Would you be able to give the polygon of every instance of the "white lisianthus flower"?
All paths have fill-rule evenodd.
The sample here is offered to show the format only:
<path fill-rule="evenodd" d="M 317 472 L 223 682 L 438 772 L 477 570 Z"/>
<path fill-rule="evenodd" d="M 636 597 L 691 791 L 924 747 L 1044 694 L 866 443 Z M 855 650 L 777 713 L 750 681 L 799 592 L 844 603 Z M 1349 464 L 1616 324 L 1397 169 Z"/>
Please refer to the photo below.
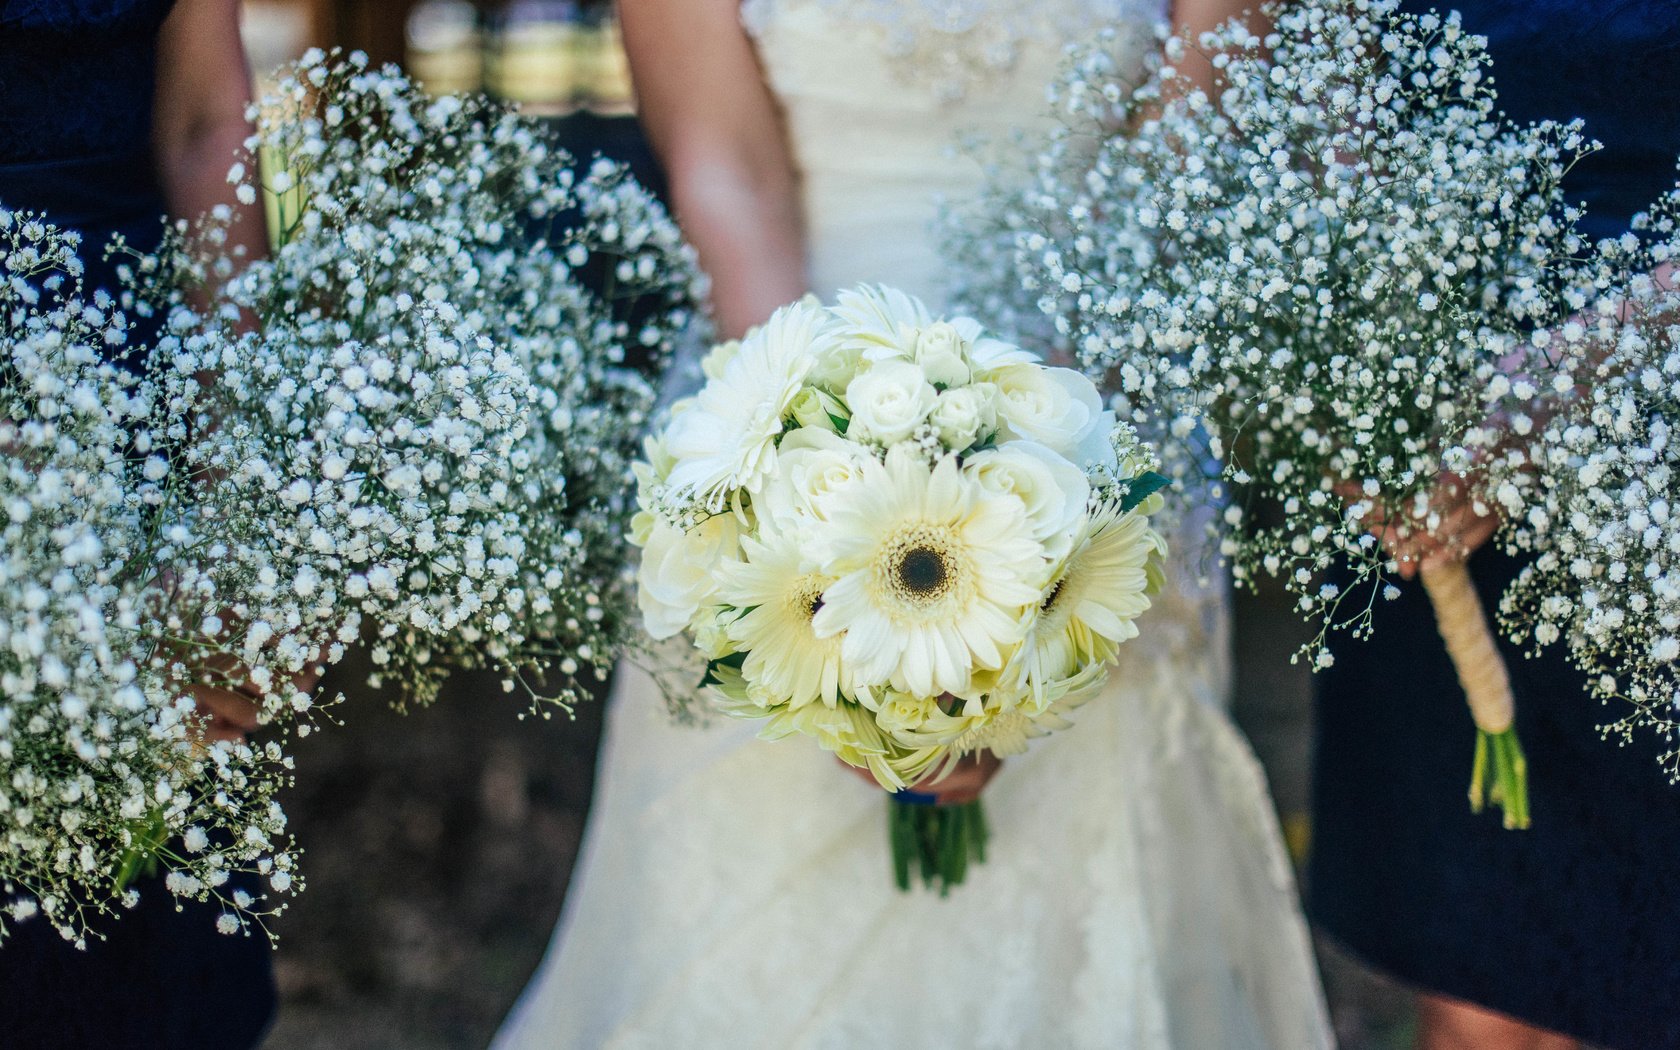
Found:
<path fill-rule="evenodd" d="M 775 468 L 775 439 L 783 432 L 783 420 L 812 364 L 815 350 L 830 340 L 829 320 L 820 306 L 802 301 L 779 309 L 766 324 L 748 334 L 722 368 L 720 376 L 707 383 L 695 399 L 694 407 L 673 418 L 667 433 L 668 448 L 677 461 L 667 482 L 674 491 L 692 496 L 716 511 L 731 488 L 755 492 L 765 475 Z"/>
<path fill-rule="evenodd" d="M 994 433 L 997 425 L 995 400 L 996 390 L 991 384 L 983 383 L 946 390 L 940 393 L 927 421 L 938 431 L 941 442 L 949 449 L 960 452 Z"/>
<path fill-rule="evenodd" d="M 1003 440 L 1022 439 L 1038 442 L 1067 457 L 1075 457 L 1089 437 L 1102 425 L 1104 408 L 1095 386 L 1083 375 L 1070 369 L 1020 365 L 1011 365 L 993 371 L 986 376 L 999 390 L 997 405 L 1000 435 Z"/>
<path fill-rule="evenodd" d="M 919 367 L 904 361 L 889 360 L 875 363 L 850 383 L 846 390 L 846 400 L 852 414 L 848 436 L 858 440 L 890 445 L 907 439 L 933 410 L 937 395 Z"/>
<path fill-rule="evenodd" d="M 987 491 L 1002 497 L 1012 497 L 1020 501 L 1026 513 L 1033 536 L 1042 545 L 1048 559 L 1059 560 L 1071 550 L 1080 521 L 1084 517 L 1091 490 L 1086 474 L 1067 459 L 1046 447 L 1030 441 L 1014 441 L 970 456 L 964 465 L 964 473 Z"/>
<path fill-rule="evenodd" d="M 638 572 L 638 603 L 648 634 L 657 640 L 672 637 L 688 627 L 702 607 L 714 603 L 717 589 L 717 574 L 722 563 L 736 559 L 740 549 L 740 522 L 732 513 L 716 514 L 685 531 L 660 521 L 653 526 L 644 546 Z"/>
<path fill-rule="evenodd" d="M 747 652 L 742 668 L 745 678 L 780 702 L 796 708 L 818 699 L 831 706 L 838 702 L 842 685 L 841 639 L 817 636 L 811 623 L 833 578 L 817 570 L 803 548 L 798 530 L 778 531 L 761 530 L 757 536 L 743 539 L 744 560 L 723 565 L 718 596 L 721 603 L 747 611 L 729 623 L 727 634 L 738 650 Z"/>
<path fill-rule="evenodd" d="M 866 461 L 864 480 L 831 518 L 837 582 L 828 589 L 813 624 L 821 637 L 844 633 L 843 656 L 855 680 L 862 685 L 886 685 L 918 695 L 966 692 L 977 668 L 999 668 L 1020 636 L 1019 615 L 1025 606 L 1039 601 L 1045 574 L 1044 561 L 1020 500 L 995 496 L 963 476 L 954 457 L 946 457 L 930 470 L 911 447 L 897 446 L 889 450 L 884 465 Z"/>
<path fill-rule="evenodd" d="M 849 421 L 849 411 L 839 398 L 816 386 L 807 386 L 791 405 L 790 414 L 800 427 L 823 430 L 838 433 L 840 427 Z"/>

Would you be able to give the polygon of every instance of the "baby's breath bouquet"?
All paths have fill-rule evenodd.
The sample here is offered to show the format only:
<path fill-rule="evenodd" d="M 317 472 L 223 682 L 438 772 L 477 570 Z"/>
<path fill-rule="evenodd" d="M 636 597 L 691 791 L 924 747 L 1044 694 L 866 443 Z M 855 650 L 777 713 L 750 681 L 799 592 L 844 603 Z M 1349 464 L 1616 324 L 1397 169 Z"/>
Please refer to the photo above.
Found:
<path fill-rule="evenodd" d="M 1519 542 L 1537 553 L 1502 600 L 1501 616 L 1516 635 L 1537 646 L 1563 644 L 1601 698 L 1629 704 L 1610 728 L 1625 737 L 1641 726 L 1662 733 L 1671 746 L 1661 759 L 1671 775 L 1680 779 L 1680 751 L 1673 748 L 1680 694 L 1680 456 L 1673 429 L 1680 417 L 1680 293 L 1673 284 L 1672 268 L 1680 249 L 1680 196 L 1678 189 L 1635 225 L 1642 235 L 1605 242 L 1575 278 L 1589 296 L 1584 310 L 1545 342 L 1545 350 L 1575 382 L 1567 397 L 1551 399 L 1533 443 L 1536 485 L 1513 484 L 1502 495 L 1513 517 Z"/>
<path fill-rule="evenodd" d="M 894 289 L 864 287 L 841 293 L 831 308 L 809 299 L 785 307 L 742 340 L 715 347 L 704 363 L 707 382 L 696 396 L 673 405 L 669 425 L 648 443 L 648 461 L 639 465 L 639 601 L 647 630 L 656 640 L 687 632 L 708 662 L 705 696 L 728 715 L 765 720 L 765 738 L 805 735 L 895 793 L 938 778 L 966 754 L 1020 752 L 1031 738 L 1066 726 L 1068 712 L 1094 695 L 1159 583 L 1164 544 L 1147 517 L 1160 504 L 1152 456 L 1104 406 L 1092 382 L 1073 370 L 1044 367 L 1032 353 L 988 336 L 972 318 L 935 318 L 920 302 Z M 949 888 L 983 852 L 985 829 L 978 803 L 939 809 L 894 803 L 891 829 L 898 883 L 907 889 L 915 865 L 925 881 Z"/>
<path fill-rule="evenodd" d="M 425 97 L 395 70 L 314 52 L 254 112 L 253 155 L 231 173 L 241 198 L 276 197 L 281 224 L 269 258 L 243 260 L 226 251 L 228 214 L 177 227 L 156 255 L 125 254 L 123 306 L 158 323 L 147 346 L 132 345 L 118 304 L 81 294 L 73 237 L 0 211 L 0 342 L 9 356 L 0 401 L 8 555 L 0 587 L 0 760 L 0 901 L 14 917 L 41 911 L 70 937 L 84 935 L 86 915 L 134 898 L 129 879 L 140 867 L 164 866 L 169 893 L 224 902 L 223 928 L 235 932 L 275 909 L 243 891 L 223 891 L 233 870 L 256 871 L 277 894 L 297 886 L 275 792 L 287 776 L 286 731 L 308 732 L 315 703 L 297 677 L 371 636 L 375 663 L 406 700 L 425 702 L 450 670 L 490 665 L 537 701 L 570 705 L 610 664 L 630 618 L 623 566 L 634 482 L 629 467 L 654 396 L 650 381 L 702 291 L 692 257 L 661 207 L 613 165 L 577 172 L 530 121 L 477 99 Z M 262 746 L 201 741 L 191 692 L 204 684 L 248 691 L 275 733 Z"/>
<path fill-rule="evenodd" d="M 376 665 L 406 699 L 424 703 L 451 669 L 492 665 L 533 698 L 568 705 L 611 664 L 626 617 L 620 576 L 632 487 L 629 465 L 655 393 L 647 377 L 690 323 L 699 281 L 692 256 L 662 208 L 618 167 L 602 161 L 580 173 L 531 120 L 479 98 L 428 97 L 394 68 L 369 69 L 362 57 L 310 53 L 255 108 L 254 159 L 231 174 L 243 198 L 269 193 L 279 222 L 272 254 L 227 277 L 196 261 L 214 257 L 185 244 L 168 265 L 168 333 L 156 354 L 160 404 L 183 437 L 181 470 L 200 479 L 193 509 L 224 537 L 220 553 L 191 583 L 227 602 L 241 657 L 260 665 L 278 634 L 313 635 L 335 648 L 367 628 Z M 213 287 L 206 307 L 191 290 Z"/>
<path fill-rule="evenodd" d="M 1393 563 L 1372 532 L 1436 528 L 1443 485 L 1455 475 L 1476 507 L 1490 501 L 1487 462 L 1504 456 L 1499 436 L 1526 421 L 1498 418 L 1529 331 L 1566 313 L 1549 272 L 1578 249 L 1557 184 L 1584 146 L 1575 126 L 1514 127 L 1500 117 L 1483 40 L 1463 32 L 1456 15 L 1404 14 L 1393 0 L 1306 0 L 1264 8 L 1273 26 L 1264 38 L 1235 22 L 1194 42 L 1170 39 L 1153 74 L 1139 85 L 1119 81 L 1102 48 L 1075 60 L 1055 93 L 1063 125 L 1046 146 L 1027 185 L 1004 185 L 983 207 L 996 220 L 970 231 L 970 254 L 985 275 L 971 299 L 1033 305 L 1052 317 L 1071 351 L 1176 435 L 1200 435 L 1238 490 L 1281 510 L 1281 521 L 1230 505 L 1225 550 L 1240 581 L 1264 572 L 1282 577 L 1320 632 L 1309 648 L 1319 667 L 1330 661 L 1324 631 L 1341 625 L 1368 634 L 1373 600 L 1388 590 Z M 1470 797 L 1479 809 L 1491 788 L 1511 827 L 1527 824 L 1523 758 L 1514 735 L 1507 677 L 1462 563 L 1423 574 L 1480 732 Z M 1221 85 L 1216 99 L 1190 87 L 1173 65 L 1193 46 L 1212 58 Z M 1347 584 L 1324 581 L 1337 562 L 1350 566 Z"/>
<path fill-rule="evenodd" d="M 130 881 L 143 867 L 166 864 L 169 893 L 224 904 L 219 927 L 234 933 L 268 911 L 244 891 L 228 889 L 230 875 L 239 869 L 263 873 L 277 893 L 292 888 L 292 861 L 283 815 L 272 797 L 286 766 L 277 748 L 227 742 L 206 745 L 198 738 L 190 689 L 200 676 L 191 641 L 171 629 L 169 550 L 189 542 L 183 530 L 165 528 L 168 461 L 148 428 L 148 390 L 121 362 L 129 324 L 110 298 L 83 293 L 78 236 L 51 227 L 41 216 L 0 209 L 0 345 L 6 356 L 0 379 L 0 514 L 5 546 L 0 566 L 0 941 L 10 921 L 46 921 L 77 944 L 84 944 L 92 921 L 138 899 Z"/>

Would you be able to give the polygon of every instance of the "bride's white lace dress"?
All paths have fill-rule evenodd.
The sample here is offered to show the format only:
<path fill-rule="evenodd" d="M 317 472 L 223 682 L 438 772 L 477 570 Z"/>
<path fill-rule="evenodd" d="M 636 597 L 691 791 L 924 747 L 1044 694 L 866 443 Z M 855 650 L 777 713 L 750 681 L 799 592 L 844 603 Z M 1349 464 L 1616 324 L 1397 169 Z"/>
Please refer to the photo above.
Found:
<path fill-rule="evenodd" d="M 672 1048 L 1129 1048 L 1133 1050 L 1313 1050 L 1331 1043 L 1315 967 L 1262 772 L 1222 711 L 1229 680 L 1224 591 L 1195 585 L 1186 567 L 1128 646 L 1108 692 L 1077 712 L 1078 725 L 1009 760 L 984 795 L 993 834 L 989 859 L 947 898 L 892 887 L 882 795 L 806 744 L 760 742 L 751 723 L 696 729 L 671 726 L 655 686 L 626 668 L 612 700 L 594 807 L 564 916 L 548 956 L 496 1041 L 497 1050 Z M 802 180 L 813 290 L 823 295 L 864 280 L 896 284 L 938 303 L 941 280 L 931 231 L 938 195 L 958 198 L 978 188 L 980 170 L 948 149 L 969 131 L 1004 140 L 1012 129 L 1039 124 L 1063 43 L 1108 23 L 1137 30 L 1132 48 L 1148 47 L 1146 29 L 1165 12 L 1152 0 L 747 0 L 742 12 L 784 113 Z M 1186 528 L 1173 550 L 1181 568 L 1196 561 L 1195 530 Z"/>

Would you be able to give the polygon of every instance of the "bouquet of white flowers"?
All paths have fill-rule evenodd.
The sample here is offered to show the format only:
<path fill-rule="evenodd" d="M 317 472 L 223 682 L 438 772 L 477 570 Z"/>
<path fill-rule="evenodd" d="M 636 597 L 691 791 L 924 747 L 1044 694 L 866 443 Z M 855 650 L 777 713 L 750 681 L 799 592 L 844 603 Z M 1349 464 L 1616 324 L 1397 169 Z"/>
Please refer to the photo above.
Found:
<path fill-rule="evenodd" d="M 1680 250 L 1680 194 L 1678 189 L 1635 225 L 1646 237 L 1605 242 L 1574 278 L 1591 295 L 1590 305 L 1555 334 L 1547 333 L 1541 345 L 1575 381 L 1570 391 L 1541 408 L 1546 418 L 1532 442 L 1537 485 L 1523 486 L 1520 474 L 1504 495 L 1520 543 L 1537 553 L 1501 601 L 1502 618 L 1515 635 L 1538 647 L 1562 642 L 1601 698 L 1630 704 L 1609 728 L 1626 738 L 1641 726 L 1662 734 L 1672 747 L 1661 759 L 1671 775 L 1680 780 L 1680 749 L 1673 748 L 1680 704 L 1680 490 L 1680 449 L 1673 432 L 1680 415 L 1680 293 L 1673 284 L 1672 268 Z"/>
<path fill-rule="evenodd" d="M 657 202 L 612 164 L 576 173 L 531 121 L 477 99 L 427 98 L 396 71 L 312 53 L 256 109 L 252 152 L 272 168 L 261 187 L 279 199 L 280 229 L 270 258 L 243 261 L 226 252 L 227 214 L 176 230 L 159 253 L 127 260 L 125 306 L 162 322 L 152 346 L 130 346 L 115 303 L 83 301 L 70 240 L 1 212 L 0 344 L 10 360 L 0 399 L 10 546 L 0 606 L 11 663 L 0 663 L 0 758 L 16 763 L 0 794 L 0 884 L 14 915 L 40 909 L 71 936 L 82 936 L 84 910 L 110 910 L 139 866 L 163 863 L 171 894 L 217 897 L 235 865 L 262 873 L 277 894 L 297 887 L 275 795 L 290 765 L 283 743 L 202 745 L 191 725 L 196 684 L 249 690 L 271 727 L 308 732 L 315 703 L 295 677 L 371 634 L 375 662 L 405 700 L 425 702 L 450 670 L 492 665 L 533 701 L 568 707 L 609 667 L 631 620 L 625 562 L 636 446 L 655 398 L 650 380 L 703 292 L 692 255 Z M 276 909 L 239 892 L 226 898 L 223 927 L 234 931 Z M 246 200 L 258 194 L 251 158 L 231 175 Z M 101 359 L 128 355 L 136 375 Z"/>
<path fill-rule="evenodd" d="M 280 218 L 273 253 L 228 277 L 200 260 L 219 257 L 186 243 L 157 271 L 170 321 L 155 363 L 160 407 L 181 437 L 179 473 L 197 478 L 192 511 L 222 542 L 191 582 L 205 602 L 217 595 L 233 613 L 221 623 L 247 663 L 264 669 L 282 634 L 337 646 L 369 625 L 375 663 L 407 701 L 426 702 L 449 671 L 488 663 L 535 700 L 568 706 L 609 667 L 629 617 L 621 575 L 632 484 L 629 466 L 655 396 L 649 376 L 692 322 L 700 287 L 693 255 L 660 205 L 618 167 L 601 161 L 580 175 L 534 121 L 478 98 L 428 97 L 394 68 L 369 69 L 362 57 L 310 53 L 254 109 L 253 159 L 232 172 L 240 194 L 255 199 L 257 157 L 272 170 L 261 182 Z M 310 646 L 283 646 L 289 666 L 310 657 Z M 190 293 L 212 287 L 206 307 Z M 197 239 L 219 240 L 214 225 Z"/>
<path fill-rule="evenodd" d="M 639 470 L 639 604 L 654 639 L 687 632 L 708 662 L 704 693 L 728 715 L 766 720 L 765 738 L 805 734 L 894 793 L 940 775 L 974 752 L 1017 753 L 1031 738 L 1067 725 L 1066 713 L 1095 694 L 1159 582 L 1164 543 L 1148 522 L 1165 479 L 1152 471 L 1153 457 L 1105 406 L 1089 379 L 987 335 L 971 318 L 936 319 L 919 301 L 893 289 L 866 287 L 842 293 L 832 308 L 808 299 L 785 307 L 744 339 L 717 346 L 703 363 L 707 381 L 697 396 L 677 403 Z M 914 861 L 928 883 L 956 884 L 970 860 L 983 855 L 984 823 L 976 803 L 943 811 L 895 804 L 892 829 L 897 879 L 907 889 Z"/>
<path fill-rule="evenodd" d="M 1491 504 L 1489 462 L 1502 459 L 1507 369 L 1522 374 L 1526 331 L 1560 321 L 1568 307 L 1548 272 L 1579 248 L 1557 184 L 1584 147 L 1576 127 L 1514 127 L 1500 118 L 1483 41 L 1462 31 L 1456 15 L 1404 14 L 1393 0 L 1307 0 L 1265 8 L 1274 26 L 1264 39 L 1235 22 L 1196 40 L 1170 39 L 1155 73 L 1139 86 L 1121 81 L 1101 48 L 1075 60 L 1055 94 L 1065 124 L 1048 143 L 1027 186 L 1001 184 L 981 210 L 1000 219 L 970 232 L 968 255 L 983 275 L 972 298 L 1046 312 L 1090 371 L 1108 376 L 1140 411 L 1161 415 L 1174 435 L 1200 435 L 1239 491 L 1281 510 L 1281 521 L 1229 506 L 1224 547 L 1240 582 L 1263 572 L 1282 577 L 1320 629 L 1309 649 L 1319 667 L 1330 661 L 1324 631 L 1336 626 L 1368 634 L 1373 600 L 1391 590 L 1393 563 L 1370 530 L 1435 529 L 1443 478 L 1460 474 L 1474 505 Z M 1423 575 L 1480 731 L 1470 798 L 1480 809 L 1490 783 L 1510 827 L 1527 824 L 1523 759 L 1512 730 L 1507 676 L 1461 562 Z M 1193 45 L 1209 54 L 1222 83 L 1216 100 L 1188 86 L 1173 65 Z M 1323 577 L 1338 562 L 1350 568 L 1352 580 L 1339 586 Z"/>
<path fill-rule="evenodd" d="M 224 890 L 232 870 L 259 870 L 279 890 L 290 888 L 292 863 L 283 816 L 273 799 L 286 765 L 278 749 L 225 742 L 204 747 L 193 728 L 195 659 L 167 625 L 169 562 L 159 551 L 182 537 L 161 527 L 167 465 L 144 425 L 149 414 L 144 384 L 118 361 L 128 331 L 124 317 L 108 298 L 83 295 L 78 239 L 35 216 L 0 209 L 0 345 L 7 353 L 0 379 L 0 491 L 5 547 L 0 566 L 0 893 L 0 938 L 7 920 L 38 916 L 81 945 L 92 920 L 134 900 L 129 881 L 144 865 L 166 863 L 170 893 L 222 902 L 221 928 L 232 933 L 263 912 L 244 892 Z"/>

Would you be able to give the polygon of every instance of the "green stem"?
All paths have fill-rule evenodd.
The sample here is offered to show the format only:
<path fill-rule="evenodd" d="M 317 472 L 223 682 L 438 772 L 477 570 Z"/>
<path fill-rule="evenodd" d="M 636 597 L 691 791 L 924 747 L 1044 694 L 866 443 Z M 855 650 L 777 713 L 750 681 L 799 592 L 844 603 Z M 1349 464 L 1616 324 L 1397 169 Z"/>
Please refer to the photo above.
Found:
<path fill-rule="evenodd" d="M 1479 730 L 1469 795 L 1472 811 L 1480 813 L 1489 801 L 1503 810 L 1503 827 L 1515 830 L 1531 827 L 1526 759 L 1514 728 L 1495 734 Z"/>
<path fill-rule="evenodd" d="M 895 881 L 900 890 L 909 891 L 914 871 L 927 888 L 937 888 L 942 896 L 964 881 L 970 865 L 984 861 L 989 831 L 979 801 L 952 806 L 920 806 L 889 800 L 889 832 Z"/>

